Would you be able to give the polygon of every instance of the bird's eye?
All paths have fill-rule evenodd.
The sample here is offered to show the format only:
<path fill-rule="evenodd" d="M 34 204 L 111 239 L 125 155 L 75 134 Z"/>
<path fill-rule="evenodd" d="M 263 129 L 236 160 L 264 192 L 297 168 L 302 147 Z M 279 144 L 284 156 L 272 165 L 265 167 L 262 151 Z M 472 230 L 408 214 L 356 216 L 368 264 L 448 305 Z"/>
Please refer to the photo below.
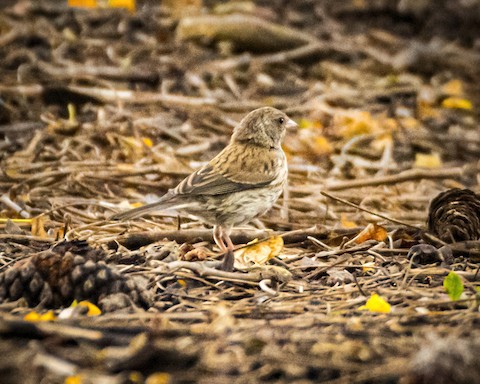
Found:
<path fill-rule="evenodd" d="M 281 116 L 278 120 L 279 123 L 282 124 L 284 123 L 285 119 L 282 117 Z"/>

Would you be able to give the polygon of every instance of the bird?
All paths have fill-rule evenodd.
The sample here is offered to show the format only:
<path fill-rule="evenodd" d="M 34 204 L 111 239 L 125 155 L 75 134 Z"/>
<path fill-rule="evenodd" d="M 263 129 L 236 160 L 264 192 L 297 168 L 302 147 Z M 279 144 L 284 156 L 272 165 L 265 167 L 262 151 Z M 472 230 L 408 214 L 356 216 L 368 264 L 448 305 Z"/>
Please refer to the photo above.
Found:
<path fill-rule="evenodd" d="M 225 255 L 220 268 L 229 271 L 233 271 L 234 257 L 233 253 L 234 245 L 230 236 L 233 227 L 247 223 L 267 212 L 281 195 L 288 176 L 287 159 L 281 145 L 287 130 L 295 129 L 298 125 L 283 112 L 272 107 L 262 107 L 249 112 L 234 128 L 229 144 L 209 162 L 188 176 L 174 188 L 170 190 L 157 201 L 146 205 L 113 215 L 111 220 L 128 220 L 155 211 L 173 209 L 181 215 L 191 216 L 213 226 L 213 240 Z"/>

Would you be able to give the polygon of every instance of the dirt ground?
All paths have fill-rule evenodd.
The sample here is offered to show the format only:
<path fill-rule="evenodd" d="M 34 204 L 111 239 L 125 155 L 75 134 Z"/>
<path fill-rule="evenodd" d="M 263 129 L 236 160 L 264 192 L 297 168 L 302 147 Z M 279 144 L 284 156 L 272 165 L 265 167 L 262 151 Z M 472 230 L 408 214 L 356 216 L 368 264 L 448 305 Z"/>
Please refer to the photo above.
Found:
<path fill-rule="evenodd" d="M 69 7 L 65 1 L 3 1 L 0 7 L 0 357 L 0 384 L 15 383 L 293 383 L 480 383 L 480 242 L 480 201 L 456 191 L 461 200 L 449 204 L 457 228 L 479 236 L 452 243 L 427 226 L 430 201 L 442 191 L 457 188 L 480 192 L 480 1 L 384 0 L 360 1 L 137 1 L 136 9 Z M 233 231 L 232 240 L 240 246 L 259 238 L 259 244 L 241 247 L 233 273 L 214 268 L 218 255 L 209 226 L 187 218 L 154 214 L 120 223 L 108 219 L 114 213 L 152 202 L 218 153 L 228 142 L 233 128 L 247 112 L 263 106 L 279 107 L 300 125 L 297 131 L 288 133 L 283 146 L 289 163 L 289 183 L 274 208 L 258 221 Z M 452 300 L 443 285 L 452 270 L 464 288 L 458 300 Z M 446 218 L 430 210 L 430 219 L 441 226 Z"/>

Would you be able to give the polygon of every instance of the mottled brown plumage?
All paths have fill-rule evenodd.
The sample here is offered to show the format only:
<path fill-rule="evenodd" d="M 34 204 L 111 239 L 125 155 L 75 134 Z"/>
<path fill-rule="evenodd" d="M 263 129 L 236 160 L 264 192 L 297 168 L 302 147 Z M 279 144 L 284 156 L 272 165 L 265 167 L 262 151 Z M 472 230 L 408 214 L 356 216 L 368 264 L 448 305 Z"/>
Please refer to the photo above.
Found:
<path fill-rule="evenodd" d="M 227 252 L 225 263 L 228 270 L 233 263 L 233 245 L 229 236 L 232 227 L 246 223 L 268 211 L 280 195 L 287 177 L 287 163 L 281 144 L 287 128 L 292 128 L 297 125 L 282 112 L 274 108 L 264 107 L 250 112 L 235 128 L 228 146 L 203 167 L 186 178 L 175 188 L 170 190 L 156 202 L 115 215 L 111 219 L 121 220 L 130 219 L 152 211 L 171 209 L 197 218 L 214 226 L 214 239 L 223 252 Z"/>

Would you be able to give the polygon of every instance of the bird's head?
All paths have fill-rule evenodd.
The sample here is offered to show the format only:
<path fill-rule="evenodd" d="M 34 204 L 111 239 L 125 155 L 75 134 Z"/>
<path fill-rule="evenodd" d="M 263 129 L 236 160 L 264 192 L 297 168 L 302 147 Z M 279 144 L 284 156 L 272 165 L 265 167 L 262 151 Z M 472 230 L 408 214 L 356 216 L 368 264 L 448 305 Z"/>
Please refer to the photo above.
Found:
<path fill-rule="evenodd" d="M 259 146 L 269 148 L 280 148 L 286 130 L 297 127 L 297 124 L 281 111 L 271 107 L 264 107 L 254 110 L 245 116 L 235 128 L 231 140 L 232 142 L 249 143 Z"/>

